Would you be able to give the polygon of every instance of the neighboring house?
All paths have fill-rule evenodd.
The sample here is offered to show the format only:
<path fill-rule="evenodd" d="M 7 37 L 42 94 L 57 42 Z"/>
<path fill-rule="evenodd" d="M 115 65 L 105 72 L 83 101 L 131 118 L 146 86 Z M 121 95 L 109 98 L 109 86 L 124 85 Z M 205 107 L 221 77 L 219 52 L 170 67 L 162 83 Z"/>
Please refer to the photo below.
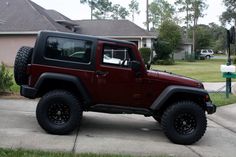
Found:
<path fill-rule="evenodd" d="M 52 10 L 47 10 L 43 8 L 35 3 L 29 0 L 0 0 L 0 62 L 3 62 L 8 65 L 13 65 L 16 53 L 18 49 L 22 46 L 33 46 L 37 37 L 37 33 L 41 30 L 61 31 L 62 32 L 77 33 L 89 35 L 93 35 L 118 39 L 131 41 L 137 44 L 138 47 L 152 47 L 152 40 L 157 37 L 151 34 L 133 23 L 127 20 L 84 20 L 74 21 L 56 11 Z"/>
<path fill-rule="evenodd" d="M 79 29 L 75 32 L 82 34 L 92 35 L 97 36 L 112 38 L 134 42 L 139 47 L 137 48 L 146 47 L 152 47 L 152 43 L 153 39 L 157 38 L 156 36 L 143 29 L 132 22 L 128 20 L 80 20 L 76 21 L 79 26 Z"/>

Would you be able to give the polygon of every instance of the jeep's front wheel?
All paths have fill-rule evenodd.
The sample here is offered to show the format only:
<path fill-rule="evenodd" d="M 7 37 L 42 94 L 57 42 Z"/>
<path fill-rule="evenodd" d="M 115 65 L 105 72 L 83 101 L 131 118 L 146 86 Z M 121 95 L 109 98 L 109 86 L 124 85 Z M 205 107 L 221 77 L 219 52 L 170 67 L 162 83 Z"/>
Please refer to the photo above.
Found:
<path fill-rule="evenodd" d="M 198 141 L 204 134 L 206 130 L 207 125 L 207 121 L 205 113 L 203 109 L 198 105 L 194 102 L 190 101 L 183 101 L 175 103 L 168 108 L 167 108 L 162 117 L 161 123 L 165 134 L 174 143 L 187 145 L 192 144 Z"/>
<path fill-rule="evenodd" d="M 37 106 L 36 112 L 36 116 L 39 124 L 46 132 L 53 134 L 61 135 L 70 133 L 80 125 L 82 117 L 82 110 L 81 105 L 76 97 L 71 93 L 67 91 L 63 90 L 53 90 L 44 95 L 39 102 Z"/>

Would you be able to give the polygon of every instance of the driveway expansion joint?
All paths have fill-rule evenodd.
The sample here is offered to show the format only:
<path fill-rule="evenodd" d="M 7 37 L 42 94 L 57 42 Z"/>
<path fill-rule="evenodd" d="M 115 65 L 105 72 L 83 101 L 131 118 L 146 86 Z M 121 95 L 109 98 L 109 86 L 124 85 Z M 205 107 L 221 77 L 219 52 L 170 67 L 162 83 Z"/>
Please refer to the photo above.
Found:
<path fill-rule="evenodd" d="M 76 135 L 73 146 L 72 151 L 73 154 L 77 153 L 76 152 L 76 145 L 79 132 L 79 127 L 76 131 Z"/>
<path fill-rule="evenodd" d="M 188 147 L 188 149 L 199 157 L 204 157 L 192 148 L 190 147 L 192 146 L 186 146 L 187 149 Z"/>
<path fill-rule="evenodd" d="M 235 131 L 232 129 L 221 124 L 213 119 L 208 117 L 209 120 L 213 122 L 227 130 L 235 134 L 236 134 L 236 131 Z"/>

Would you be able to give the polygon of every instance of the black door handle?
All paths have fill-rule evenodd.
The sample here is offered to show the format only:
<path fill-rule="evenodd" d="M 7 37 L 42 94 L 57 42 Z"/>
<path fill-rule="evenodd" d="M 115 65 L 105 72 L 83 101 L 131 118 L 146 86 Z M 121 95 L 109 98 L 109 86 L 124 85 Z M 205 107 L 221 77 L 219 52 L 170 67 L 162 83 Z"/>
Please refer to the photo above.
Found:
<path fill-rule="evenodd" d="M 106 75 L 110 72 L 105 71 L 101 71 L 99 70 L 95 72 L 97 76 L 98 75 Z"/>

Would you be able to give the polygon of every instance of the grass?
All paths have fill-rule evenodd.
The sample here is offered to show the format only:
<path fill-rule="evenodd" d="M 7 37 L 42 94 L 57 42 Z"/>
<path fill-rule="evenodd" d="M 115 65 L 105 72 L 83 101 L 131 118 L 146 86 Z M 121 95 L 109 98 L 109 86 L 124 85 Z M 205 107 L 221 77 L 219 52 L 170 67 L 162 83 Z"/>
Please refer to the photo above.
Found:
<path fill-rule="evenodd" d="M 236 103 L 236 96 L 231 94 L 230 93 L 229 98 L 226 98 L 226 97 L 225 93 L 210 93 L 210 96 L 214 104 L 216 104 L 218 107 L 227 105 Z"/>
<path fill-rule="evenodd" d="M 105 154 L 94 154 L 90 153 L 84 154 L 86 153 L 81 154 L 77 154 L 61 152 L 50 152 L 36 151 L 30 150 L 32 151 L 20 149 L 13 150 L 15 149 L 6 149 L 0 148 L 0 157 L 133 157 L 135 156 L 127 155 L 123 155 Z M 158 157 L 168 157 L 164 155 L 160 155 L 162 156 L 155 156 Z"/>
<path fill-rule="evenodd" d="M 199 80 L 203 82 L 224 82 L 225 80 L 226 79 L 222 78 L 222 75 L 220 71 L 220 66 L 221 64 L 225 64 L 226 61 L 222 59 L 213 59 L 209 60 L 202 60 L 194 62 L 178 61 L 177 60 L 175 65 L 152 65 L 152 68 L 164 71 L 166 71 L 186 76 Z"/>

